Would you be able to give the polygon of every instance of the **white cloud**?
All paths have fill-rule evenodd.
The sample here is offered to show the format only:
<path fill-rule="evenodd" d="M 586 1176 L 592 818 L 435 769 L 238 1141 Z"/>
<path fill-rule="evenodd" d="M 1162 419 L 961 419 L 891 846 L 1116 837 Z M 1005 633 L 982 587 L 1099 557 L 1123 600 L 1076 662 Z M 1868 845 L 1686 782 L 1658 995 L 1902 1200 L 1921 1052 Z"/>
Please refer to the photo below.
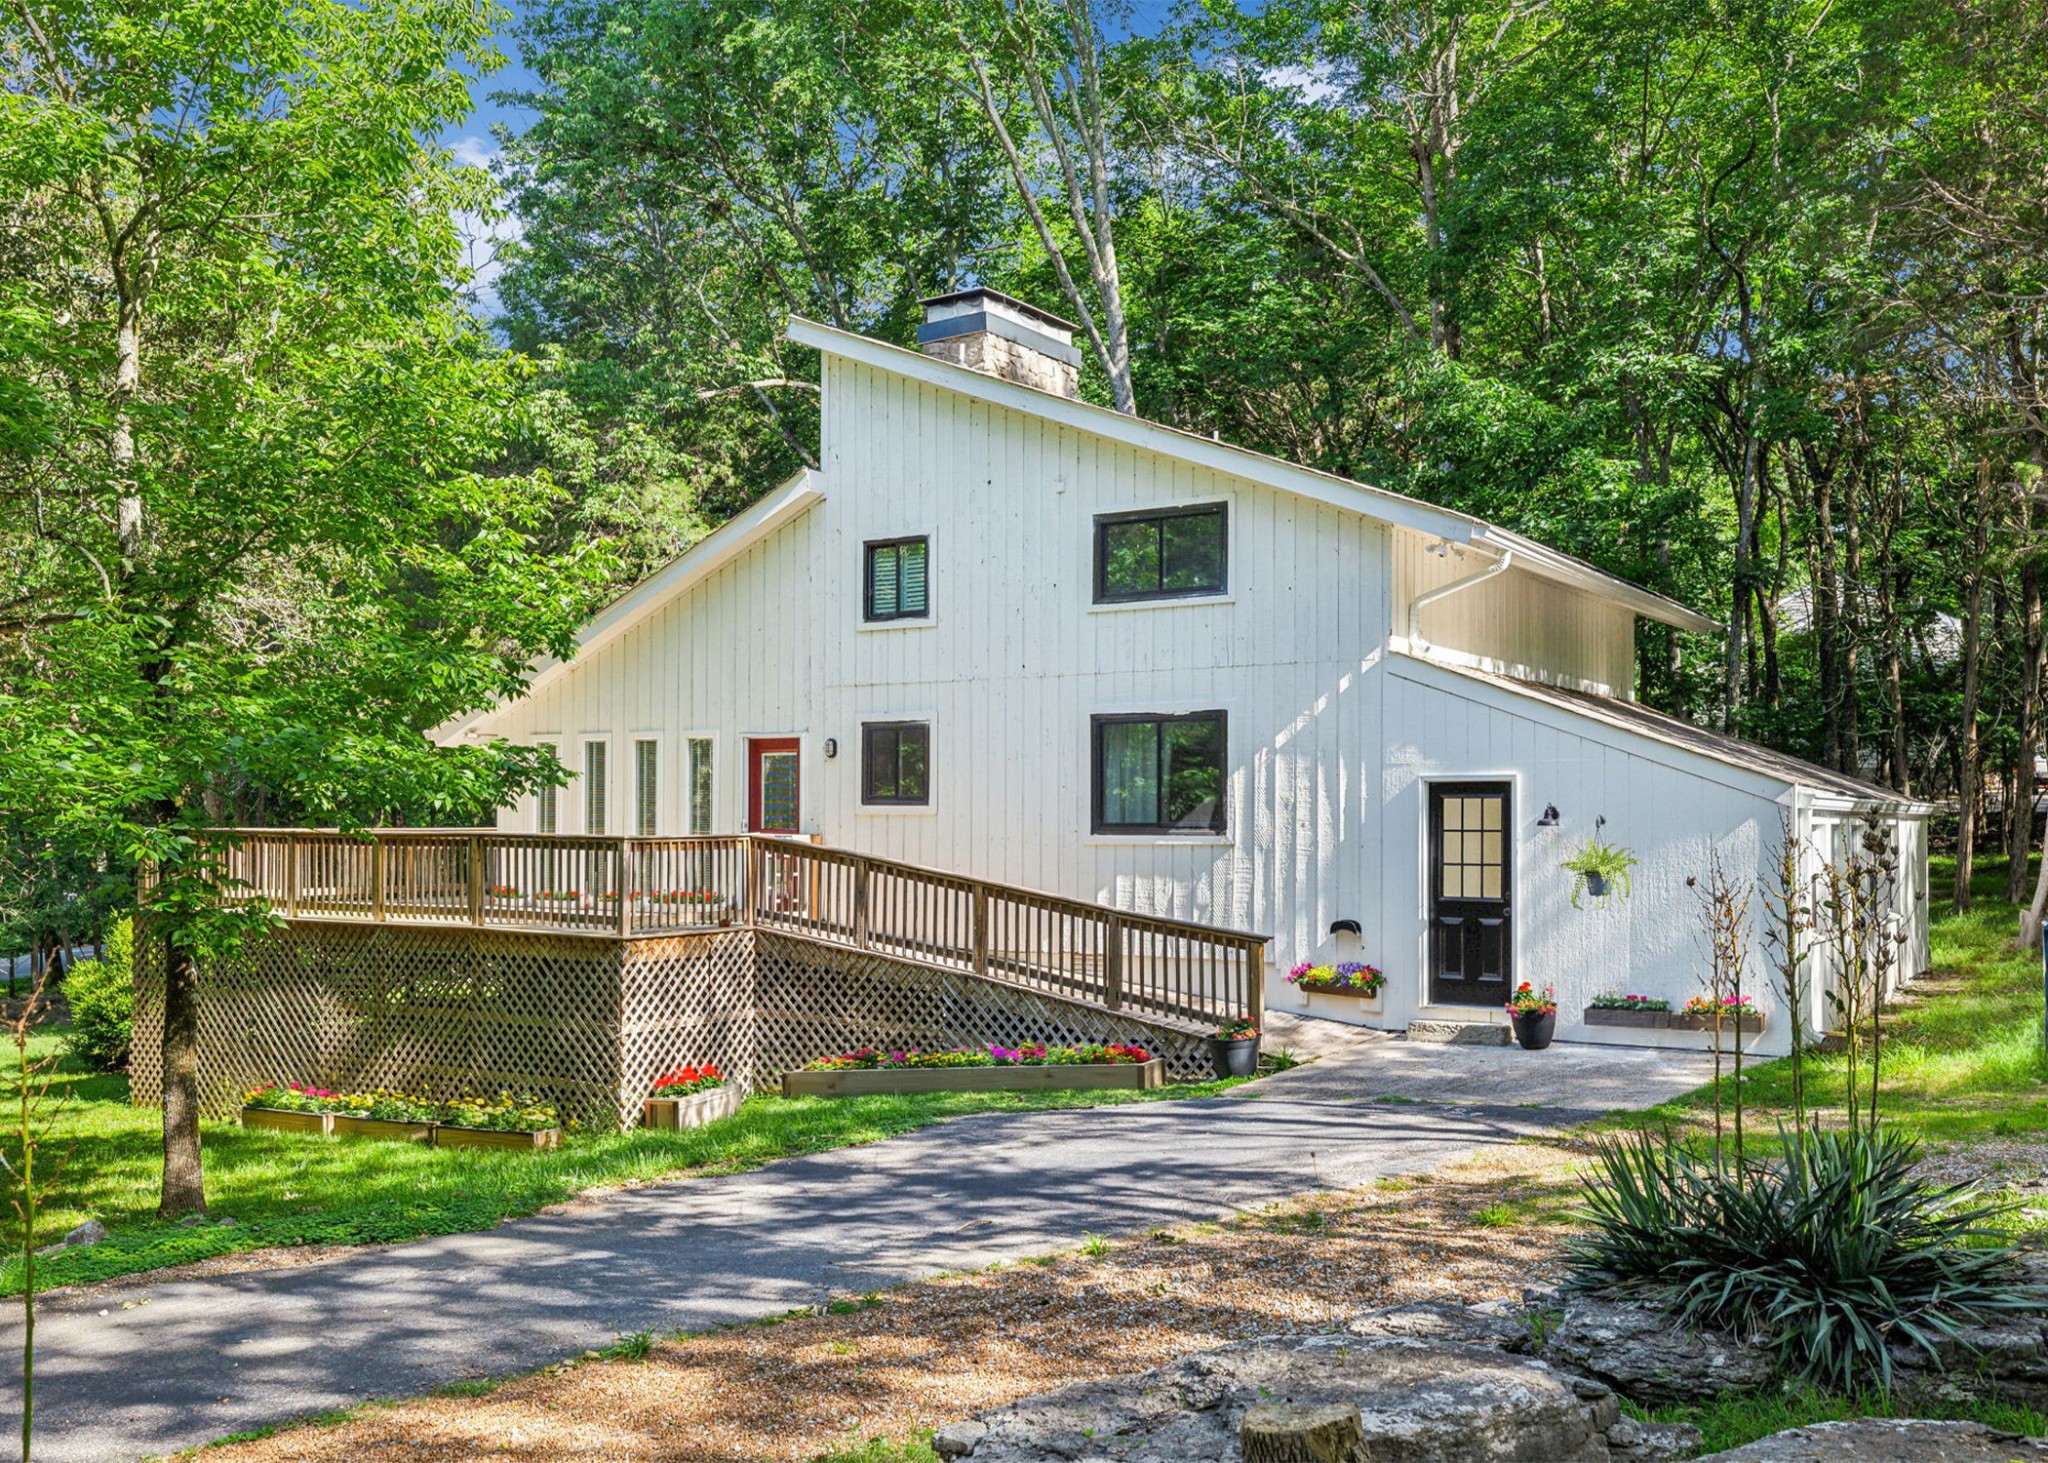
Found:
<path fill-rule="evenodd" d="M 523 236 L 523 222 L 508 211 L 492 219 L 473 211 L 459 210 L 452 216 L 458 233 L 463 242 L 464 262 L 473 275 L 466 289 L 473 311 L 486 320 L 494 318 L 502 309 L 496 286 L 502 270 L 500 255 L 503 246 Z M 455 138 L 446 144 L 458 165 L 489 170 L 500 155 L 493 139 L 467 135 Z"/>

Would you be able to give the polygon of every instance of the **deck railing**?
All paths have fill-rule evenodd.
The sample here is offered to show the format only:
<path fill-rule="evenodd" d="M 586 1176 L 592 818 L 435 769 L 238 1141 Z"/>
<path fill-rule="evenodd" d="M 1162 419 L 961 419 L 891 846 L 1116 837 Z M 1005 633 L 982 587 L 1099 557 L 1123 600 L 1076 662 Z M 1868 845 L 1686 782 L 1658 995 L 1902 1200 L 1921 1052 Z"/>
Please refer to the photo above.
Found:
<path fill-rule="evenodd" d="M 362 836 L 315 830 L 250 829 L 223 834 L 223 874 L 289 919 L 536 930 L 627 938 L 749 927 L 959 971 L 1144 1017 L 1212 1024 L 1262 1010 L 1265 936 L 1140 914 L 790 839 L 764 835 L 616 838 L 435 830 L 382 830 Z"/>

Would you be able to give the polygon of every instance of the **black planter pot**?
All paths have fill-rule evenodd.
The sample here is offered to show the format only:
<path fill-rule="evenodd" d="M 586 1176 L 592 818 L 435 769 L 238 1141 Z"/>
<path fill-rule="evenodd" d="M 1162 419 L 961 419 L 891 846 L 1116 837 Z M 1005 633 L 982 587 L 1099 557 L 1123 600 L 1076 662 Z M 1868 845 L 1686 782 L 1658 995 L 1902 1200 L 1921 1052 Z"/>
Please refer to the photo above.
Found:
<path fill-rule="evenodd" d="M 1607 878 L 1603 873 L 1595 872 L 1589 872 L 1584 875 L 1586 892 L 1596 898 L 1603 898 L 1607 895 L 1609 887 Z"/>
<path fill-rule="evenodd" d="M 1554 1037 L 1556 1022 L 1556 1010 L 1541 1013 L 1513 1014 L 1512 1019 L 1513 1029 L 1518 1042 L 1523 1049 L 1533 1051 L 1543 1050 L 1551 1044 Z"/>
<path fill-rule="evenodd" d="M 1260 1040 L 1256 1037 L 1231 1040 L 1211 1038 L 1210 1044 L 1215 1071 L 1218 1078 L 1247 1077 L 1255 1075 L 1258 1063 Z"/>

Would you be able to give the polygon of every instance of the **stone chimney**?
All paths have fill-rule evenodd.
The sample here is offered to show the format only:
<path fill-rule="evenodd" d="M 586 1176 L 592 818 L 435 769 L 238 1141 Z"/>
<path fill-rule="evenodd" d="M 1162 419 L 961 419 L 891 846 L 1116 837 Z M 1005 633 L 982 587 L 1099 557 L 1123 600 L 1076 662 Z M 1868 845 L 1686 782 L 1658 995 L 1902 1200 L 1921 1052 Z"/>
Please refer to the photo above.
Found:
<path fill-rule="evenodd" d="M 1077 394 L 1080 353 L 1073 343 L 1074 325 L 993 289 L 974 288 L 923 300 L 924 322 L 918 329 L 918 343 L 923 354 L 1053 394 L 1073 399 Z"/>

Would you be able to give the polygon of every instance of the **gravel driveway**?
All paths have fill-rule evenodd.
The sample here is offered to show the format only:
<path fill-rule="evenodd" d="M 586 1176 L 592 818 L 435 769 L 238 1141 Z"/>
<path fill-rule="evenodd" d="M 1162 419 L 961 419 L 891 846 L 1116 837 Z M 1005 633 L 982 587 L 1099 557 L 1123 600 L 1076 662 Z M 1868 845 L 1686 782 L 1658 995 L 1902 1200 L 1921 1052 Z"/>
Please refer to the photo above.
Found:
<path fill-rule="evenodd" d="M 753 1173 L 685 1180 L 584 1202 L 489 1230 L 355 1253 L 329 1263 L 50 1296 L 38 1329 L 38 1457 L 52 1463 L 131 1459 L 372 1397 L 418 1395 L 461 1378 L 515 1372 L 610 1343 L 622 1333 L 695 1329 L 786 1312 L 831 1297 L 1074 1245 L 1090 1233 L 1116 1234 L 1211 1216 L 1303 1192 L 1353 1187 L 1390 1173 L 1412 1173 L 1620 1106 L 1641 1106 L 1698 1085 L 1701 1063 L 1692 1056 L 1561 1045 L 1541 1054 L 1371 1041 L 1216 1099 L 964 1118 L 882 1142 L 773 1164 Z M 18 1427 L 18 1391 L 10 1391 L 3 1427 Z M 19 1320 L 8 1321 L 0 1343 L 18 1350 Z"/>

